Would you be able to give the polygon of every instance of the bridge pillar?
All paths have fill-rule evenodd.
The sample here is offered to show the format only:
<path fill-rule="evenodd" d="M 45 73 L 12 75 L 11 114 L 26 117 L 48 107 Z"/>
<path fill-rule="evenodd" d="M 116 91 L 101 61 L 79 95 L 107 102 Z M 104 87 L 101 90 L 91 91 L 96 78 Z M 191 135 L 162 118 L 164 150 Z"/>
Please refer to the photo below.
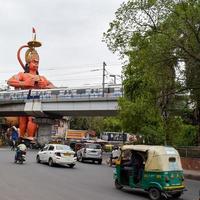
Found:
<path fill-rule="evenodd" d="M 36 140 L 39 145 L 44 145 L 49 143 L 52 139 L 52 127 L 55 123 L 55 120 L 47 118 L 35 118 L 35 120 L 34 120 L 38 125 L 38 129 L 37 133 Z"/>

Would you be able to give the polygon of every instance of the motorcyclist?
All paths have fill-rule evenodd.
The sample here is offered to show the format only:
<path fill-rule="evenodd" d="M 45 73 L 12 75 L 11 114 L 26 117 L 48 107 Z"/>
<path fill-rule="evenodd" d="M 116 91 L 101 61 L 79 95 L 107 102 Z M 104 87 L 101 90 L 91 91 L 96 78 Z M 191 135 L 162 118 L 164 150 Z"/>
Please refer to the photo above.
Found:
<path fill-rule="evenodd" d="M 27 154 L 26 153 L 26 150 L 27 148 L 23 141 L 22 142 L 22 143 L 17 146 L 15 157 L 15 162 L 17 162 L 22 156 L 23 155 Z"/>

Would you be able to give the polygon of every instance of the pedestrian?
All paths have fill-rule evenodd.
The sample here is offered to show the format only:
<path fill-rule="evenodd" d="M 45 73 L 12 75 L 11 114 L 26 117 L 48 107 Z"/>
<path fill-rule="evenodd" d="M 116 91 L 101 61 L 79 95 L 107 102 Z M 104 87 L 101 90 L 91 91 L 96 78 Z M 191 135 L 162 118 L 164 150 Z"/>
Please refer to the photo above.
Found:
<path fill-rule="evenodd" d="M 14 125 L 11 129 L 11 141 L 12 143 L 11 150 L 15 150 L 18 140 L 19 136 L 17 129 Z"/>
<path fill-rule="evenodd" d="M 111 154 L 110 161 L 110 166 L 114 165 L 113 164 L 113 160 L 114 161 L 119 158 L 120 154 L 120 150 L 118 146 L 114 146 L 114 147 Z"/>

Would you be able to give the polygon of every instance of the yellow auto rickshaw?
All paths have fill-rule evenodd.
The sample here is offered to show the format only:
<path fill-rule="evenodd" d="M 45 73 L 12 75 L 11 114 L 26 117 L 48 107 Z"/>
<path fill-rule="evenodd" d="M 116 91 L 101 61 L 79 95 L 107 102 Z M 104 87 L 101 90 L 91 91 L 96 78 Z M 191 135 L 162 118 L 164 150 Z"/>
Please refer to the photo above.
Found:
<path fill-rule="evenodd" d="M 139 145 L 125 145 L 121 147 L 121 155 L 116 163 L 116 167 L 114 172 L 115 186 L 118 189 L 125 187 L 136 189 L 142 189 L 145 191 L 147 191 L 151 200 L 160 200 L 163 196 L 166 198 L 170 197 L 179 198 L 182 194 L 185 189 L 185 187 L 183 183 L 184 179 L 179 153 L 172 147 L 161 146 Z"/>

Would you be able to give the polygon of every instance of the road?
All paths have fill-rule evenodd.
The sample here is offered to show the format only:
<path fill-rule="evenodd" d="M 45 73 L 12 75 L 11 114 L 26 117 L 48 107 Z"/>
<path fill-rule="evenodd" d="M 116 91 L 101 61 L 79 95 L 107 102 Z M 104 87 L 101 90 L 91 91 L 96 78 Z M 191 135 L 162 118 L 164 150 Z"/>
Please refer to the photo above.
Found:
<path fill-rule="evenodd" d="M 7 149 L 0 149 L 0 199 L 3 200 L 71 200 L 135 200 L 148 200 L 148 195 L 142 192 L 138 192 L 129 190 L 125 190 L 121 191 L 114 188 L 112 174 L 113 169 L 104 164 L 100 165 L 96 164 L 78 163 L 76 167 L 72 169 L 65 167 L 50 167 L 44 164 L 36 164 L 35 159 L 36 151 L 28 151 L 26 163 L 22 165 L 18 164 L 14 164 L 13 160 L 14 156 L 14 152 Z M 183 200 L 198 200 L 198 193 L 200 186 L 200 182 L 198 181 L 186 180 L 186 185 L 188 190 L 182 197 Z"/>

